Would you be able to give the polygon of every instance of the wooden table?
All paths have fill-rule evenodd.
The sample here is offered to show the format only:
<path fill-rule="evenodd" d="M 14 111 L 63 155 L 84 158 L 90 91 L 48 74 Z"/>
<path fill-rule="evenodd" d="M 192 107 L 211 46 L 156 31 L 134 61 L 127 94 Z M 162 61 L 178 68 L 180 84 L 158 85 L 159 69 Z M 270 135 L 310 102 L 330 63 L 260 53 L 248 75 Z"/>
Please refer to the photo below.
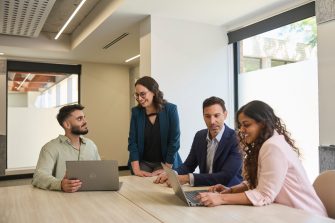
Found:
<path fill-rule="evenodd" d="M 156 223 L 160 221 L 146 212 L 135 204 L 116 192 L 87 192 L 67 193 L 55 191 L 47 191 L 36 188 L 30 185 L 22 186 L 0 187 L 0 222 L 3 223 L 31 223 L 74 222 L 83 223 L 88 222 L 92 223 L 105 222 L 116 222 L 114 223 L 131 222 Z"/>
<path fill-rule="evenodd" d="M 154 178 L 143 178 L 132 176 L 119 177 L 123 184 L 119 192 L 114 192 L 109 191 L 103 192 L 87 192 L 67 193 L 52 191 L 47 191 L 35 188 L 29 185 L 8 187 L 4 187 L 0 188 L 0 223 L 5 222 L 73 222 L 134 222 L 138 223 L 145 222 L 174 222 L 188 222 L 192 223 L 203 222 L 209 222 L 240 223 L 244 222 L 271 223 L 290 222 L 299 223 L 330 222 L 335 223 L 335 220 L 310 214 L 303 211 L 276 204 L 269 205 L 264 207 L 259 207 L 232 205 L 224 205 L 210 208 L 204 207 L 188 207 L 179 198 L 175 196 L 172 189 L 162 185 L 157 185 L 152 183 Z"/>
<path fill-rule="evenodd" d="M 179 222 L 188 222 L 193 223 L 202 222 L 247 223 L 257 223 L 285 223 L 289 222 L 300 223 L 330 222 L 335 223 L 335 220 L 307 213 L 304 211 L 277 204 L 273 204 L 262 207 L 235 205 L 223 205 L 215 207 L 189 207 L 174 194 L 173 190 L 165 185 L 157 185 L 152 183 L 155 178 L 143 178 L 132 176 L 121 178 L 124 183 L 119 193 L 126 197 L 152 215 L 164 222 L 172 223 Z M 186 186 L 186 190 L 190 188 Z"/>

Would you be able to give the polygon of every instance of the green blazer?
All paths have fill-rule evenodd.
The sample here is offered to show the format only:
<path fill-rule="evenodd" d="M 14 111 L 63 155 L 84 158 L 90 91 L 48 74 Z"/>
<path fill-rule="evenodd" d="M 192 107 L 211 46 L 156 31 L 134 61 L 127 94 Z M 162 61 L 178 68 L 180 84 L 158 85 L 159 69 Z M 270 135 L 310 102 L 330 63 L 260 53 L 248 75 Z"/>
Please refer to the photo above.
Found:
<path fill-rule="evenodd" d="M 166 103 L 163 108 L 158 114 L 160 127 L 161 145 L 162 156 L 164 162 L 172 164 L 174 169 L 178 168 L 182 162 L 180 157 L 178 153 L 180 146 L 180 134 L 179 119 L 177 110 L 177 106 L 171 103 Z M 144 150 L 144 139 L 145 117 L 145 109 L 138 106 L 132 108 L 132 112 L 130 126 L 128 141 L 129 160 L 128 164 L 131 169 L 130 162 L 139 160 L 137 161 L 141 162 L 142 161 Z"/>

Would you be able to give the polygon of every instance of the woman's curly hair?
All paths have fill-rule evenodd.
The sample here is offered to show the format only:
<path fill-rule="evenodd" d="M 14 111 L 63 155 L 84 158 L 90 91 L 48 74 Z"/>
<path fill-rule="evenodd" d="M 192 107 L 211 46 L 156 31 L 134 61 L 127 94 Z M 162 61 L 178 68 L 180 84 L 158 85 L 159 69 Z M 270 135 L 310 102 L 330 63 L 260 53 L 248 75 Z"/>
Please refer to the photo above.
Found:
<path fill-rule="evenodd" d="M 258 137 L 255 141 L 250 144 L 248 144 L 244 141 L 241 133 L 238 134 L 240 145 L 244 159 L 243 171 L 243 175 L 244 179 L 248 182 L 250 190 L 256 188 L 258 181 L 257 170 L 258 172 L 258 158 L 260 149 L 264 142 L 272 136 L 276 130 L 279 134 L 284 136 L 285 140 L 293 149 L 300 157 L 300 151 L 295 145 L 295 141 L 290 137 L 290 133 L 286 130 L 286 126 L 282 122 L 280 118 L 276 116 L 272 108 L 267 104 L 261 101 L 254 100 L 250 102 L 243 106 L 239 109 L 236 115 L 236 122 L 239 129 L 240 129 L 240 125 L 238 121 L 239 116 L 242 112 L 246 116 L 254 120 L 258 123 L 261 123 L 263 127 Z"/>
<path fill-rule="evenodd" d="M 145 87 L 150 91 L 153 93 L 154 93 L 153 102 L 154 105 L 157 110 L 159 113 L 167 102 L 164 98 L 163 96 L 163 92 L 161 91 L 160 91 L 158 83 L 151 77 L 147 76 L 144 76 L 142 77 L 136 81 L 135 86 L 139 84 Z M 141 107 L 140 103 L 138 106 Z"/>

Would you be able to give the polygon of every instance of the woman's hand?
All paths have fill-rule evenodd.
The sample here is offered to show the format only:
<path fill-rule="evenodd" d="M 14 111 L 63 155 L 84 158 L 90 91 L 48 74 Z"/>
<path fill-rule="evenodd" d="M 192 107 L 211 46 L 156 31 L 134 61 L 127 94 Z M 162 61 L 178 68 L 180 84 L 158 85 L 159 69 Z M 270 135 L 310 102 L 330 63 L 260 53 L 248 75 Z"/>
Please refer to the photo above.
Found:
<path fill-rule="evenodd" d="M 145 171 L 139 170 L 135 171 L 134 170 L 134 175 L 141 177 L 151 177 L 152 175 L 153 174 Z"/>
<path fill-rule="evenodd" d="M 205 192 L 203 193 L 199 193 L 199 195 L 197 197 L 200 202 L 201 203 L 205 206 L 210 207 L 217 206 L 225 203 L 222 197 L 223 196 L 222 194 L 214 193 Z"/>
<path fill-rule="evenodd" d="M 133 161 L 132 163 L 131 161 L 132 168 L 134 175 L 142 177 L 151 177 L 152 175 L 153 174 L 145 171 L 142 171 L 140 168 L 139 161 Z"/>

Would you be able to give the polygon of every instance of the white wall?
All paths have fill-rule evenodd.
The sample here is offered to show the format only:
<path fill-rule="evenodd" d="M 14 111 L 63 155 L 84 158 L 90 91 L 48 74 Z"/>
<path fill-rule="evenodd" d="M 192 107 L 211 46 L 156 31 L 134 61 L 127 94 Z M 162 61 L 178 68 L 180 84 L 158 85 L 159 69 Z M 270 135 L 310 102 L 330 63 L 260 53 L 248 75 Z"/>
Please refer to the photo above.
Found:
<path fill-rule="evenodd" d="M 135 87 L 134 86 L 136 81 L 139 77 L 139 72 L 140 74 L 139 67 L 140 66 L 138 66 L 131 68 L 129 71 L 129 89 L 130 97 L 129 95 L 130 105 L 130 109 L 135 106 L 136 106 L 137 103 L 134 97 L 135 89 Z"/>
<path fill-rule="evenodd" d="M 45 143 L 56 137 L 64 132 L 55 118 L 58 112 L 58 108 L 39 109 L 33 108 L 18 108 L 8 107 L 8 119 L 7 164 L 8 164 L 7 169 L 18 168 L 34 167 L 37 162 L 40 150 Z"/>
<path fill-rule="evenodd" d="M 143 20 L 140 24 L 140 55 L 141 55 L 139 68 L 140 72 L 139 75 L 142 76 L 150 76 L 151 74 L 151 32 L 151 19 L 152 18 L 148 17 L 147 18 Z"/>
<path fill-rule="evenodd" d="M 166 99 L 178 106 L 181 130 L 181 144 L 180 153 L 184 161 L 189 151 L 196 131 L 206 128 L 202 115 L 202 102 L 207 98 L 211 96 L 216 96 L 220 97 L 226 101 L 231 97 L 228 82 L 227 39 L 225 30 L 220 27 L 197 23 L 151 16 L 151 76 L 158 81 Z"/>
<path fill-rule="evenodd" d="M 129 106 L 130 102 L 129 87 L 129 69 L 125 66 L 91 63 L 82 63 L 81 89 L 81 102 L 85 107 L 84 111 L 88 121 L 89 132 L 87 137 L 93 140 L 97 145 L 102 159 L 113 159 L 118 160 L 119 166 L 123 166 L 127 165 L 128 157 L 127 144 L 130 119 L 130 111 Z"/>
<path fill-rule="evenodd" d="M 335 124 L 335 105 L 334 101 L 335 89 L 335 46 L 334 42 L 335 38 L 335 20 L 327 22 L 318 25 L 318 55 L 319 95 L 319 111 L 320 145 L 326 145 L 335 144 L 335 132 L 334 128 Z"/>

